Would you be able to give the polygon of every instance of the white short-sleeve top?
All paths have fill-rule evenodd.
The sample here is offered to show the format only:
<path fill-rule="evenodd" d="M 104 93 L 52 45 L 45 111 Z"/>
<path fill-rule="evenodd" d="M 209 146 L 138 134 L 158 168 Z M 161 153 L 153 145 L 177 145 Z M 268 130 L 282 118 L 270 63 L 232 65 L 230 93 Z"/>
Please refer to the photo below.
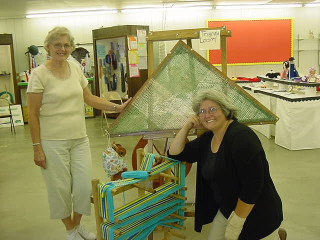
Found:
<path fill-rule="evenodd" d="M 88 83 L 79 66 L 72 62 L 68 61 L 70 69 L 70 76 L 66 79 L 59 79 L 43 64 L 33 70 L 28 84 L 27 93 L 41 93 L 43 94 L 39 117 L 40 125 L 40 138 L 46 140 L 59 140 L 76 139 L 86 137 L 85 114 L 83 94 L 83 89 L 87 87 Z"/>

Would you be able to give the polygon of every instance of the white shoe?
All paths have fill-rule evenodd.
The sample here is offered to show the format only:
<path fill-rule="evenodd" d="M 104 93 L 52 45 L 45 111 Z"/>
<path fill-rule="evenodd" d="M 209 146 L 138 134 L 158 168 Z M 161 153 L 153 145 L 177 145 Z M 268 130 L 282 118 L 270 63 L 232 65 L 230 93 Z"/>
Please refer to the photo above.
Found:
<path fill-rule="evenodd" d="M 96 235 L 93 233 L 88 231 L 83 225 L 78 225 L 80 226 L 76 227 L 76 229 L 79 234 L 83 239 L 88 240 L 96 240 Z"/>
<path fill-rule="evenodd" d="M 67 238 L 65 239 L 70 240 L 83 240 L 83 239 L 77 231 L 75 229 L 75 231 L 70 234 L 72 235 L 68 235 L 67 233 Z"/>

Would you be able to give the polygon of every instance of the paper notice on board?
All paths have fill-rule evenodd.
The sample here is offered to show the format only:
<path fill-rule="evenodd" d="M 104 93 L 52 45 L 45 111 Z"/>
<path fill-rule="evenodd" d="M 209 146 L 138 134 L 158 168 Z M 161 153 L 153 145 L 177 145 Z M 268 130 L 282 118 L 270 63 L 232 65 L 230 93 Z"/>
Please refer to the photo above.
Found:
<path fill-rule="evenodd" d="M 129 64 L 129 69 L 130 77 L 140 77 L 139 66 L 136 64 Z"/>
<path fill-rule="evenodd" d="M 220 49 L 220 30 L 218 29 L 216 30 L 206 30 L 200 31 L 199 38 L 200 39 L 199 48 L 201 50 L 209 50 Z"/>
<path fill-rule="evenodd" d="M 137 37 L 133 36 L 128 36 L 128 49 L 131 50 L 137 50 L 138 48 L 137 41 Z"/>
<path fill-rule="evenodd" d="M 140 43 L 144 43 L 148 42 L 146 40 L 146 30 L 144 29 L 139 29 L 137 30 L 137 34 L 138 42 Z"/>
<path fill-rule="evenodd" d="M 139 62 L 139 58 L 138 51 L 134 50 L 130 50 L 129 52 L 128 50 L 129 64 L 138 64 Z"/>
<path fill-rule="evenodd" d="M 147 56 L 147 44 L 145 43 L 138 43 L 138 52 L 139 56 Z"/>
<path fill-rule="evenodd" d="M 147 65 L 147 57 L 139 57 L 139 68 L 142 69 L 147 69 L 148 68 Z"/>
<path fill-rule="evenodd" d="M 96 45 L 97 57 L 100 58 L 104 58 L 106 55 L 106 47 L 107 46 L 98 44 Z"/>

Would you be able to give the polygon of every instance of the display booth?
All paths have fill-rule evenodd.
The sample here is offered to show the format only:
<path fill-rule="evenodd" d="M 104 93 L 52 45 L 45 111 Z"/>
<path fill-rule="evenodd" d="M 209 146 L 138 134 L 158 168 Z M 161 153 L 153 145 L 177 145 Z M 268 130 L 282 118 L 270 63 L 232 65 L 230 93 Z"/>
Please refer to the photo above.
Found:
<path fill-rule="evenodd" d="M 131 25 L 126 25 L 122 26 L 117 26 L 92 30 L 94 52 L 95 74 L 96 95 L 99 96 L 106 91 L 117 91 L 123 98 L 127 95 L 129 97 L 133 97 L 147 79 L 147 57 L 146 36 L 149 30 L 149 26 Z"/>
<path fill-rule="evenodd" d="M 16 79 L 16 73 L 14 56 L 13 39 L 12 34 L 0 34 L 0 52 L 1 56 L 0 61 L 0 95 L 7 94 L 10 96 L 10 102 L 13 103 L 21 104 L 20 93 L 19 95 Z"/>

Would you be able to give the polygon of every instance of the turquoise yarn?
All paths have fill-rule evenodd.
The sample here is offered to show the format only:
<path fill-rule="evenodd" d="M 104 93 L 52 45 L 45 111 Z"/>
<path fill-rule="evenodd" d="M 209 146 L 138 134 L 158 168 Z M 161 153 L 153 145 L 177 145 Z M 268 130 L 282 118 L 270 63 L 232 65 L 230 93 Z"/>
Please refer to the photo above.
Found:
<path fill-rule="evenodd" d="M 149 172 L 145 171 L 126 171 L 121 174 L 121 176 L 123 179 L 130 178 L 136 178 L 143 179 L 148 178 L 149 174 Z"/>

